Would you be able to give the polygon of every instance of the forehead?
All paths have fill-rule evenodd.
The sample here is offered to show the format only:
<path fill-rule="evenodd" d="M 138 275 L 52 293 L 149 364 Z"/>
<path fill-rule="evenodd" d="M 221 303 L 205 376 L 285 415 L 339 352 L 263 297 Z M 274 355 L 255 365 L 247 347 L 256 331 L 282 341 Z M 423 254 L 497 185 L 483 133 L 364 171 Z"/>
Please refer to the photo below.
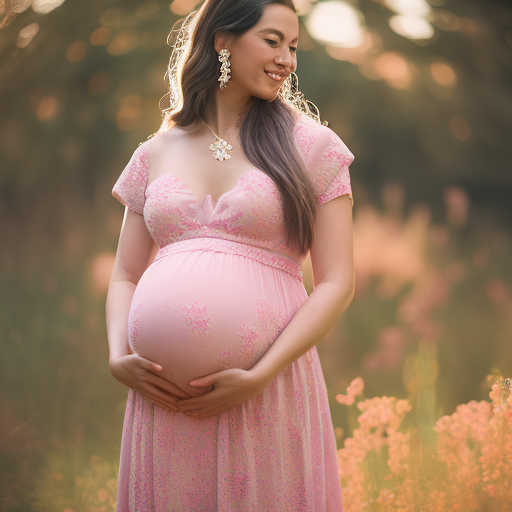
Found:
<path fill-rule="evenodd" d="M 293 10 L 286 6 L 281 4 L 268 4 L 264 7 L 262 15 L 258 23 L 250 30 L 259 33 L 264 32 L 273 33 L 290 41 L 297 40 L 299 35 L 299 23 L 298 16 Z"/>

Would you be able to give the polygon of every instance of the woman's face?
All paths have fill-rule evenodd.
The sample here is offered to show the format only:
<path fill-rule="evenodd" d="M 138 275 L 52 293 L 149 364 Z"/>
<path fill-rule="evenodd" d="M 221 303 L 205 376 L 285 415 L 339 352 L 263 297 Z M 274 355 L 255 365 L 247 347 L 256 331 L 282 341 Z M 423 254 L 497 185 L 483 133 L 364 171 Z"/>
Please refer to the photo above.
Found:
<path fill-rule="evenodd" d="M 272 101 L 276 98 L 280 87 L 287 77 L 296 70 L 297 64 L 296 52 L 298 43 L 299 31 L 299 23 L 297 14 L 287 6 L 276 4 L 269 4 L 264 7 L 262 16 L 255 26 L 237 38 L 226 38 L 223 42 L 221 38 L 216 42 L 216 51 L 226 47 L 230 52 L 231 76 L 226 88 L 237 92 Z"/>

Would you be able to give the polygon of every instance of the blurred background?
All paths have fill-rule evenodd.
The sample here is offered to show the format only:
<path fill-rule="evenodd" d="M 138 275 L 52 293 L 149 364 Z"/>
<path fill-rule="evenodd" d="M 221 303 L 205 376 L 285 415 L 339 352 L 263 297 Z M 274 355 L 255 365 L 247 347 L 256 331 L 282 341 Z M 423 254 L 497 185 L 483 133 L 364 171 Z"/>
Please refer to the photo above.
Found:
<path fill-rule="evenodd" d="M 296 0 L 301 24 L 297 72 L 302 90 L 356 156 L 350 170 L 354 196 L 354 225 L 357 292 L 349 309 L 318 347 L 329 392 L 333 420 L 339 448 L 352 431 L 345 410 L 336 398 L 357 375 L 365 379 L 365 396 L 397 396 L 422 405 L 417 422 L 429 422 L 453 411 L 459 403 L 489 398 L 488 374 L 512 374 L 512 199 L 512 7 L 509 0 L 368 0 L 324 1 Z M 195 8 L 195 0 L 87 0 L 0 0 L 0 315 L 1 321 L 0 510 L 113 511 L 126 389 L 109 375 L 104 305 L 124 209 L 111 195 L 111 189 L 138 144 L 158 129 L 161 117 L 158 100 L 167 92 L 164 76 L 171 50 L 166 41 L 174 22 Z M 305 261 L 305 286 L 311 292 L 311 270 Z"/>

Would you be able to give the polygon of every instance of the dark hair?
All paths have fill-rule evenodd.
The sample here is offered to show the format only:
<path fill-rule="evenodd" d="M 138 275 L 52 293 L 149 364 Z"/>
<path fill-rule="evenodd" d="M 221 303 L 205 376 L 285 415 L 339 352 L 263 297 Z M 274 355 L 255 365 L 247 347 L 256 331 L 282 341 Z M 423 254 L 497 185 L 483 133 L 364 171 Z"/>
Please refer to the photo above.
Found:
<path fill-rule="evenodd" d="M 297 13 L 292 0 L 206 0 L 199 10 L 194 12 L 183 22 L 181 32 L 175 45 L 167 74 L 171 83 L 171 108 L 164 110 L 164 117 L 159 131 L 167 131 L 175 125 L 183 127 L 205 118 L 207 106 L 214 98 L 221 66 L 214 45 L 215 35 L 221 33 L 241 35 L 258 23 L 266 5 L 273 4 L 285 5 Z M 252 164 L 264 172 L 274 181 L 282 196 L 284 218 L 288 246 L 292 243 L 301 254 L 306 253 L 312 245 L 314 237 L 314 221 L 316 213 L 316 199 L 304 162 L 294 141 L 295 116 L 299 111 L 280 95 L 272 102 L 256 97 L 242 119 L 239 135 L 243 151 Z M 177 66 L 180 50 L 182 63 Z M 285 86 L 290 88 L 290 82 Z"/>

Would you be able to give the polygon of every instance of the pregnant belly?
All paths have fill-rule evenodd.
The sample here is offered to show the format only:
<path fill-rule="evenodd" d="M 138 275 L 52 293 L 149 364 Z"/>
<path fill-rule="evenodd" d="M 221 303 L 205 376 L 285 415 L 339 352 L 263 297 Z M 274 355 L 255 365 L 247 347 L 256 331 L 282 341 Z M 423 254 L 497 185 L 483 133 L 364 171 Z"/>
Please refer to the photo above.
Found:
<path fill-rule="evenodd" d="M 281 332 L 307 297 L 303 284 L 288 273 L 247 257 L 219 252 L 195 250 L 190 252 L 172 253 L 153 262 L 143 275 L 134 293 L 129 316 L 129 340 L 132 351 L 163 366 L 161 375 L 191 395 L 203 394 L 212 388 L 193 388 L 189 383 L 193 379 L 228 368 L 250 369 L 265 353 Z"/>

